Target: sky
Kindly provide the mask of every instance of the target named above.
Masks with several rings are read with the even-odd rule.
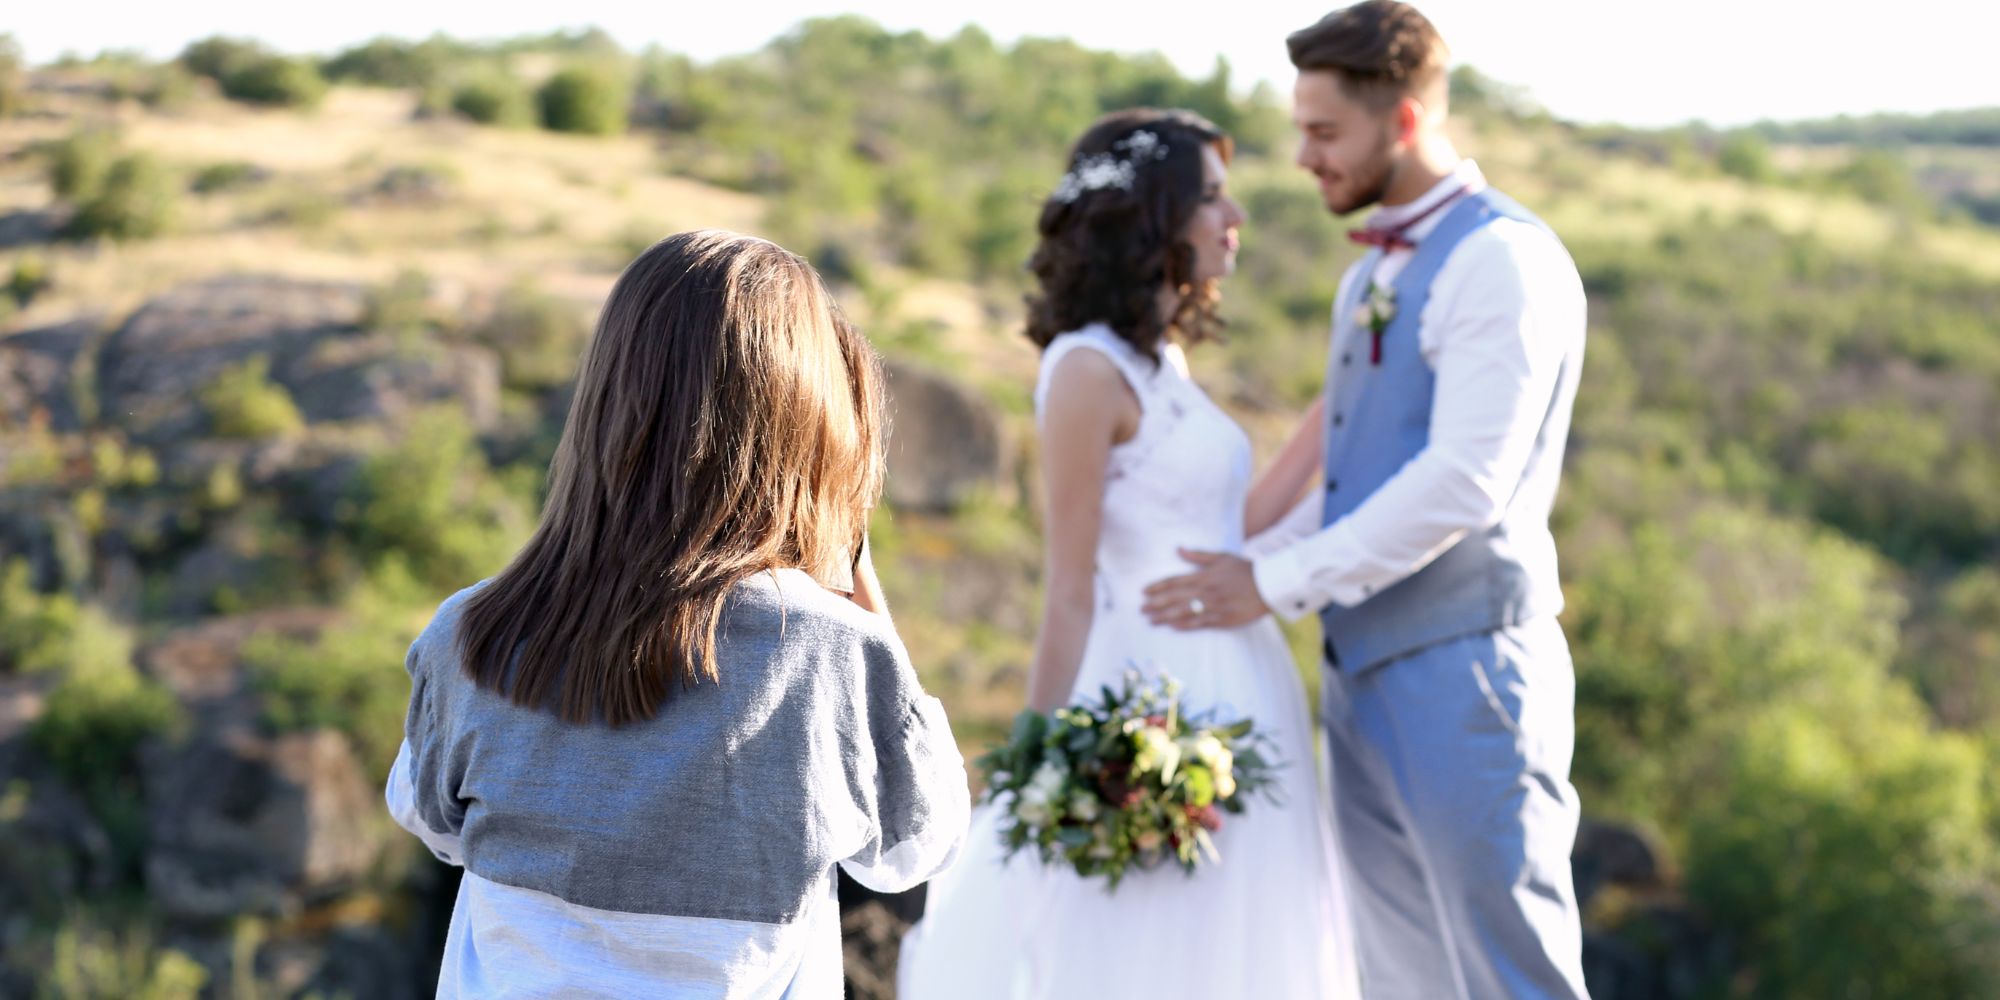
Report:
[[[1992,41],[2000,36],[2000,4],[1989,0],[1683,0],[1677,3],[1592,0],[1431,0],[1419,4],[1451,44],[1456,61],[1525,91],[1563,119],[1652,126],[1699,120],[1718,125],[1892,111],[1920,112],[2000,105],[2000,72],[1993,69]],[[597,25],[634,50],[653,43],[704,61],[753,50],[805,18],[845,13],[864,15],[891,29],[943,36],[975,23],[1003,43],[1025,36],[1065,36],[1091,47],[1128,52],[1159,51],[1190,74],[1205,75],[1222,56],[1242,87],[1261,79],[1288,90],[1293,75],[1282,46],[1284,35],[1313,21],[1332,6],[1252,0],[1187,0],[1156,5],[1173,16],[1139,16],[1136,5],[1040,0],[971,4],[915,0],[757,0],[751,3],[699,4],[571,0],[545,5],[466,0],[340,0],[334,3],[276,4],[263,0],[121,0],[13,0],[0,21],[37,64],[67,53],[131,48],[164,59],[194,39],[218,33],[255,37],[286,51],[328,53],[380,34],[417,39],[439,31],[474,40]]]

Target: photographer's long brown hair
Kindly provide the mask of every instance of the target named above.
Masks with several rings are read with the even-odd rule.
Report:
[[[800,567],[825,580],[842,577],[883,479],[881,377],[878,358],[840,314],[816,272],[803,259],[767,241],[718,231],[678,233],[647,250],[625,270],[612,290],[582,363],[568,419],[551,467],[549,494],[537,532],[506,569],[465,603],[460,625],[464,669],[479,685],[575,722],[599,720],[614,726],[652,717],[677,688],[718,679],[714,637],[731,588],[752,574],[781,567]]]

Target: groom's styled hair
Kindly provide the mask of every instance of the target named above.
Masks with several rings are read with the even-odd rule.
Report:
[[[1370,0],[1332,12],[1316,23],[1286,38],[1291,62],[1299,71],[1331,71],[1341,82],[1346,94],[1376,110],[1385,110],[1407,96],[1441,109],[1448,94],[1449,49],[1431,22],[1414,7],[1396,0]]]

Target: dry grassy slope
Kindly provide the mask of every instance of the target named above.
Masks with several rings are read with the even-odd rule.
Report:
[[[115,123],[129,147],[146,150],[190,172],[215,163],[248,163],[273,172],[268,182],[221,194],[184,197],[174,233],[155,240],[60,249],[50,255],[58,286],[22,323],[89,310],[117,314],[168,286],[202,275],[241,270],[377,282],[404,268],[421,268],[449,289],[481,290],[531,275],[552,290],[590,300],[602,298],[633,239],[701,225],[755,230],[763,205],[755,198],[659,173],[646,138],[591,139],[413,119],[414,96],[392,91],[340,88],[314,113],[260,110],[211,99],[175,115],[148,114],[135,107],[56,120],[18,120],[0,123],[0,150],[62,135],[86,121]],[[438,171],[447,179],[441,200],[396,202],[369,193],[396,166]],[[36,161],[13,160],[0,175],[0,209],[41,208],[50,198]]]
[[[652,137],[586,138],[414,118],[415,97],[405,92],[337,87],[317,112],[261,110],[211,98],[173,115],[150,113],[133,104],[108,112],[101,103],[72,99],[67,115],[0,121],[0,212],[45,208],[51,198],[39,159],[6,155],[88,124],[115,124],[126,146],[152,153],[189,175],[211,164],[246,163],[271,172],[265,183],[207,196],[184,195],[174,231],[161,239],[0,252],[0,269],[25,253],[47,259],[57,286],[14,320],[20,328],[91,312],[116,318],[157,292],[192,278],[235,271],[275,272],[304,277],[380,282],[410,267],[431,275],[445,300],[487,293],[523,277],[589,304],[600,302],[635,245],[672,231],[709,226],[757,232],[766,209],[762,199],[660,172]],[[1032,378],[1033,352],[1012,336],[994,335],[1011,321],[995,318],[975,290],[961,283],[878,269],[893,316],[874,316],[861,295],[845,296],[848,312],[865,325],[933,321],[939,333],[924,352],[987,378]],[[441,200],[393,200],[371,193],[387,172],[398,167],[435,171],[447,179]]]
[[[0,212],[44,207],[50,196],[37,159],[6,155],[88,123],[115,123],[127,143],[190,173],[216,163],[250,163],[272,173],[265,183],[209,196],[186,195],[174,233],[156,240],[0,251],[0,270],[24,253],[48,258],[56,289],[14,320],[21,328],[89,312],[115,318],[165,288],[195,277],[247,270],[376,283],[410,267],[432,275],[446,301],[481,296],[525,276],[585,303],[599,302],[634,245],[648,238],[699,225],[758,231],[766,209],[761,199],[660,172],[653,137],[583,138],[414,118],[415,97],[405,92],[343,87],[313,113],[255,109],[209,97],[180,112],[161,115],[130,104],[114,111],[79,96],[57,115],[0,122]],[[1459,140],[1497,182],[1543,213],[1563,234],[1576,239],[1641,239],[1705,213],[1720,220],[1757,210],[1787,229],[1865,250],[1887,246],[2000,278],[2000,234],[1971,226],[1918,223],[1861,202],[1748,184],[1726,177],[1698,178],[1585,150],[1555,127],[1519,130],[1488,122],[1462,126]],[[1016,334],[1018,305],[991,301],[963,283],[878,268],[882,296],[845,295],[848,312],[870,329],[931,320],[923,354],[1006,399],[1016,413],[1035,371],[1035,354]],[[441,199],[398,201],[370,193],[388,171],[402,166],[437,172],[446,178]],[[1288,163],[1240,163],[1239,182],[1307,183]],[[1271,447],[1287,424],[1283,414],[1244,414],[1261,446]],[[1254,228],[1246,234],[1247,252],[1257,252]]]

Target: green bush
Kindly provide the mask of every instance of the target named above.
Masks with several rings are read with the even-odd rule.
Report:
[[[339,52],[324,64],[323,73],[328,79],[383,87],[426,87],[442,73],[450,54],[448,43],[438,40],[416,42],[380,37]]]
[[[48,272],[47,262],[42,258],[33,256],[22,256],[16,260],[4,289],[5,293],[18,307],[25,308],[54,284]]]
[[[327,85],[316,66],[307,59],[268,55],[250,61],[230,71],[219,80],[225,96],[248,103],[309,109],[317,106],[325,96]]]
[[[1724,766],[1711,777],[1718,785],[1689,817],[1688,890],[1715,922],[1737,937],[1742,961],[1735,975],[1744,995],[1763,997],[1976,997],[2000,993],[2000,899],[1993,894],[1981,782],[1986,762],[1972,740],[1929,733],[1910,699],[1863,686],[1854,690],[1858,705],[1794,705],[1763,712],[1725,736]]]
[[[343,621],[307,642],[270,634],[254,637],[243,647],[243,658],[263,701],[265,721],[280,731],[319,727],[339,729],[354,741],[368,767],[378,778],[386,776],[400,744],[410,685],[403,661],[431,606],[400,563],[391,559],[343,601]]]
[[[35,744],[65,777],[80,788],[101,789],[132,771],[134,751],[146,738],[175,735],[185,722],[179,703],[168,692],[140,674],[131,663],[132,639],[127,631],[101,616],[85,615],[70,638],[70,652],[60,668],[61,679],[49,695],[42,715],[34,722],[30,733]]]
[[[123,89],[123,94],[154,110],[170,110],[186,107],[196,95],[195,76],[179,64],[166,64],[149,68],[130,79]]]
[[[2000,572],[1988,566],[1966,571],[1943,586],[1909,629],[1911,637],[1902,657],[1902,665],[1939,718],[1946,724],[1969,731],[1990,731],[2000,737],[2000,674],[1993,668],[2000,663]]]
[[[477,123],[507,127],[525,127],[534,124],[536,117],[535,99],[524,86],[505,73],[495,72],[473,77],[459,84],[451,94],[451,110]]]
[[[101,189],[120,153],[118,138],[112,133],[102,129],[84,128],[50,144],[45,150],[48,180],[57,199],[78,203],[95,196]]]
[[[204,195],[224,192],[249,187],[263,180],[268,173],[262,168],[246,161],[232,161],[212,164],[197,171],[189,187],[195,193]]]
[[[270,55],[265,47],[251,40],[215,35],[189,43],[176,60],[190,73],[220,82],[245,67]]]
[[[561,385],[573,379],[589,330],[577,306],[545,293],[532,283],[518,283],[505,290],[489,317],[471,332],[476,339],[493,347],[501,357],[504,381],[511,387],[538,389]]]
[[[239,439],[259,439],[289,434],[305,426],[303,418],[285,387],[269,379],[269,357],[258,355],[224,371],[199,391],[199,401],[209,418],[212,430],[217,436]]]
[[[67,234],[74,239],[108,238],[121,240],[154,237],[169,229],[177,213],[176,181],[159,162],[148,154],[134,152],[114,162],[96,193],[80,201],[67,229]]]
[[[614,135],[626,132],[633,85],[621,74],[609,70],[579,66],[561,70],[548,79],[537,92],[537,104],[543,126],[554,131],[593,135]]]
[[[497,572],[525,539],[532,526],[530,512],[494,478],[462,412],[449,406],[424,411],[410,423],[397,444],[369,458],[358,475],[348,527],[353,540],[372,565],[399,559],[422,585],[438,589],[455,589]]]
[[[38,673],[59,669],[71,659],[73,641],[82,613],[74,599],[66,595],[42,595],[30,585],[28,563],[18,559],[7,563],[0,575],[0,672]]]
[[[362,324],[369,329],[389,334],[400,342],[417,343],[441,325],[441,319],[432,298],[432,282],[428,275],[419,270],[407,269],[397,273],[391,281],[372,290],[369,295]]]
[[[1777,178],[1778,172],[1773,162],[1769,143],[1760,135],[1749,130],[1731,133],[1722,143],[1717,154],[1718,167],[1725,173],[1755,183],[1765,183]]]
[[[26,64],[18,43],[11,34],[0,33],[0,118],[8,117],[19,112],[25,104],[26,82]]]
[[[109,930],[80,915],[69,920],[53,934],[46,963],[37,963],[44,995],[72,1000],[196,1000],[204,995],[209,976],[204,966],[182,951],[157,946],[153,933],[139,927],[118,932]]]
[[[1565,618],[1577,671],[1576,781],[1595,810],[1668,823],[1712,793],[1695,762],[1719,733],[1738,727],[1746,714],[1809,696],[1819,685],[1886,676],[1904,607],[1875,554],[1812,524],[1688,497],[1685,485],[1674,491],[1675,472],[1660,469],[1657,483],[1623,479],[1632,468],[1623,461],[1596,456],[1572,470],[1573,499],[1620,528],[1616,543],[1570,545],[1565,552],[1570,607]],[[1609,495],[1657,496],[1662,511],[1609,510]],[[1564,534],[1588,538],[1593,527],[1577,527]]]

